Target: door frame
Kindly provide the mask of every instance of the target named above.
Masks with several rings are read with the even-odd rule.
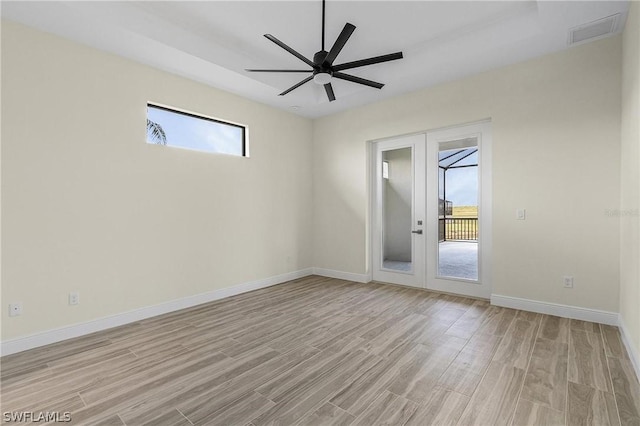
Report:
[[[369,283],[373,280],[374,258],[373,242],[377,235],[375,219],[376,200],[375,193],[377,174],[377,170],[375,166],[376,154],[375,143],[387,140],[416,135],[425,135],[425,150],[427,150],[428,139],[430,134],[442,132],[448,134],[464,133],[462,129],[470,129],[476,126],[482,130],[482,138],[479,144],[478,172],[479,210],[478,231],[481,236],[478,243],[479,263],[479,285],[469,280],[447,279],[452,285],[445,289],[440,285],[433,285],[437,275],[437,268],[433,271],[429,269],[429,263],[427,257],[430,251],[426,245],[433,243],[428,239],[429,233],[427,229],[429,223],[425,217],[425,228],[424,273],[424,283],[423,288],[431,290],[487,299],[490,299],[492,290],[492,270],[491,266],[492,242],[492,122],[490,118],[473,122],[369,140],[366,144],[367,158],[367,185],[368,207],[366,218],[367,229],[366,234],[366,248],[367,252],[366,279]],[[429,182],[427,181],[424,188],[428,188]],[[477,133],[477,131],[466,133]]]

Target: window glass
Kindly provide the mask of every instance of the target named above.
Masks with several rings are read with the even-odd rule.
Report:
[[[246,127],[241,125],[226,122],[186,112],[171,109],[166,107],[147,104],[147,143],[164,145],[207,152],[240,156],[246,156]]]

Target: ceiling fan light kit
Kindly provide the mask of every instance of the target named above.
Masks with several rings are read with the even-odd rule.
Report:
[[[332,77],[331,73],[325,72],[319,72],[314,75],[313,79],[315,83],[320,85],[329,84],[332,78]]]
[[[263,35],[268,39],[310,66],[312,68],[303,70],[299,69],[247,69],[248,72],[275,72],[298,73],[311,73],[311,75],[278,95],[283,96],[308,82],[312,80],[319,85],[323,85],[330,103],[336,99],[331,82],[335,78],[371,87],[381,89],[384,84],[348,74],[342,73],[341,71],[394,60],[401,59],[404,55],[400,52],[334,65],[335,60],[356,28],[353,24],[347,23],[329,51],[325,50],[324,38],[325,30],[325,0],[322,0],[322,31],[321,50],[315,53],[312,61],[307,58],[270,34]]]

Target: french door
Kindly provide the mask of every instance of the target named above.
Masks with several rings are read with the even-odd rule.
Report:
[[[377,141],[371,144],[372,220],[371,249],[372,280],[485,298],[490,298],[491,198],[491,128],[489,122],[476,124]]]
[[[425,149],[425,134],[419,134],[374,142],[374,196],[373,221],[375,230],[372,248],[374,263],[373,280],[423,288],[424,284],[424,259],[425,237],[424,232],[425,208],[425,171],[424,167]]]

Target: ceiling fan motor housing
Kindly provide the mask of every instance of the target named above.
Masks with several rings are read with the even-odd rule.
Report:
[[[324,69],[329,70],[330,68],[330,64],[326,63],[325,60],[329,52],[322,50],[315,53],[313,58],[314,68],[316,70],[320,70]]]

